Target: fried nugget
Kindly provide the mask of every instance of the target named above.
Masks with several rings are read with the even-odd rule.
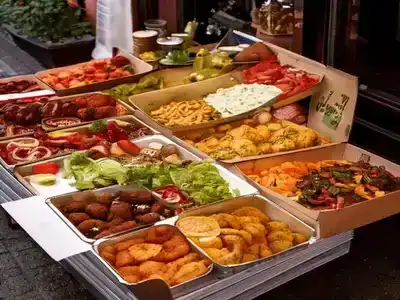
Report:
[[[266,228],[269,233],[272,233],[274,231],[280,230],[288,228],[288,225],[286,223],[279,221],[271,221],[266,224]]]
[[[253,216],[259,218],[262,224],[266,225],[270,220],[270,218],[260,210],[254,207],[242,207],[232,212],[232,215],[237,216]]]
[[[294,245],[298,245],[304,243],[308,240],[306,236],[302,234],[298,233],[292,233],[293,239],[293,241]]]
[[[267,238],[269,243],[279,240],[286,240],[290,242],[293,242],[294,238],[292,233],[284,230],[278,230],[276,231],[271,232],[273,233],[268,234]]]
[[[221,258],[225,256],[230,254],[230,251],[226,248],[219,249],[213,248],[207,248],[203,250],[214,260],[217,261]]]
[[[123,251],[119,252],[116,255],[116,259],[115,266],[118,268],[130,265],[135,265],[137,262],[127,249]]]
[[[105,247],[102,249],[102,252],[108,252],[114,254],[116,253],[116,249],[114,245],[110,245]]]
[[[68,217],[68,218],[74,225],[78,225],[84,221],[88,220],[91,218],[85,213],[80,212],[78,213],[70,213]]]
[[[233,216],[229,214],[223,213],[219,213],[221,214],[215,214],[210,216],[210,218],[212,218],[216,221],[217,221],[220,227],[223,228],[231,228],[239,230],[241,229],[241,225],[239,221]]]
[[[87,214],[91,216],[93,218],[105,220],[107,217],[108,209],[106,205],[99,203],[92,203],[88,205],[87,205],[85,210]]]
[[[260,237],[265,236],[266,232],[266,230],[263,224],[257,223],[248,223],[243,225],[243,230],[255,237]]]
[[[237,235],[242,237],[249,246],[252,242],[252,235],[246,231],[244,230],[239,230],[227,228],[222,228],[221,231],[221,235]]]
[[[131,208],[132,208],[131,204],[127,203],[128,202],[113,201],[108,212],[107,220],[110,221],[114,219],[115,218],[119,218],[124,220],[127,221],[133,220],[132,212]]]
[[[85,212],[85,208],[86,206],[84,202],[80,201],[71,201],[69,204],[63,207],[62,211],[66,213],[72,213]]]
[[[155,274],[159,275],[163,275],[167,270],[168,269],[166,264],[161,262],[151,261],[146,261],[139,265],[139,271],[140,275],[144,278],[146,278],[151,275]]]
[[[110,193],[105,192],[101,194],[96,196],[96,202],[103,204],[109,207],[115,198],[115,196],[114,195]]]
[[[254,237],[253,235],[252,240],[252,244],[266,244],[266,245],[268,244],[266,236],[256,236]]]
[[[115,254],[105,251],[102,251],[100,254],[101,257],[105,260],[112,265],[115,265],[116,261],[116,257]]]
[[[278,253],[282,251],[286,250],[292,247],[293,247],[293,243],[289,241],[285,240],[277,240],[275,241],[270,243],[269,246],[273,253]]]
[[[143,262],[151,259],[159,254],[163,248],[163,246],[156,244],[144,243],[140,243],[142,244],[137,244],[130,247],[128,248],[129,252],[134,259],[140,262]]]
[[[136,281],[139,281],[141,277],[139,271],[139,267],[137,266],[127,266],[123,267],[117,268],[117,272],[124,278],[127,276],[135,276],[139,279]],[[131,282],[130,280],[129,282]]]
[[[115,247],[115,251],[120,252],[126,250],[130,247],[134,245],[144,243],[144,240],[142,239],[131,239],[129,240],[115,244],[114,249]]]
[[[241,262],[243,263],[250,262],[254,261],[258,259],[258,256],[254,255],[255,254],[245,253],[243,256],[242,260]]]
[[[153,260],[163,262],[170,262],[182,257],[183,257],[189,253],[191,249],[189,244],[185,238],[185,237],[179,235],[175,235],[168,241],[162,244],[162,250],[155,256]]]
[[[171,285],[176,285],[190,280],[200,276],[206,273],[208,269],[207,268],[204,264],[204,263],[200,261],[201,262],[192,262],[185,265],[180,268],[171,279]]]
[[[248,253],[256,256],[260,258],[261,258],[267,257],[273,255],[273,254],[270,248],[264,244],[255,244],[251,246],[247,249]]]
[[[202,248],[214,248],[219,249],[223,248],[223,244],[221,238],[219,237],[212,237],[200,238],[196,238],[192,237],[191,240],[197,245]]]
[[[136,275],[130,275],[122,276],[124,280],[130,283],[136,283],[140,281],[141,281],[141,279],[140,274]]]

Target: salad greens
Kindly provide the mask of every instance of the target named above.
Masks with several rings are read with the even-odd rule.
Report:
[[[208,162],[193,162],[188,165],[179,165],[163,163],[157,164],[144,164],[132,166],[124,166],[115,160],[106,158],[95,161],[88,157],[86,152],[75,152],[69,158],[64,161],[65,176],[68,178],[75,178],[76,182],[75,185],[78,190],[92,189],[101,186],[108,186],[116,183],[123,185],[134,183],[153,189],[168,185],[174,185],[187,194],[191,198],[202,205],[230,198],[240,194],[236,188],[232,193],[228,182],[223,179],[215,166]]]

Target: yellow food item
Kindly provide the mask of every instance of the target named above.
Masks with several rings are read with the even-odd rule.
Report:
[[[219,118],[219,114],[213,107],[209,105],[203,100],[189,100],[191,101],[172,102],[168,104],[162,106],[158,109],[150,112],[150,116],[156,121],[168,127],[181,126],[186,126],[203,123]]]
[[[279,221],[271,221],[266,224],[266,229],[267,227],[268,232],[272,233],[272,232],[288,228],[288,225],[286,223]]]
[[[293,241],[294,245],[298,245],[303,243],[307,241],[308,240],[306,236],[302,234],[298,233],[292,233],[293,237]]]
[[[285,240],[276,240],[276,241],[269,243],[269,247],[272,251],[274,253],[278,253],[290,248],[293,247],[293,242],[292,242]]]
[[[219,236],[221,229],[217,221],[212,218],[208,217],[196,216],[191,216],[193,217],[188,217],[181,219],[177,221],[176,225],[182,233],[189,237],[206,237]]]
[[[162,248],[162,246],[157,244],[143,243],[139,244],[137,244],[130,247],[129,249],[129,253],[135,260],[139,262],[143,262],[148,260],[152,258],[161,252]]]
[[[193,237],[190,238],[194,243],[202,248],[212,248],[221,249],[223,248],[223,244],[221,238],[217,236],[218,237],[212,236],[214,237],[201,237],[197,238]]]
[[[275,231],[274,231],[268,235],[267,239],[269,243],[279,240],[286,240],[292,242],[293,242],[294,238],[292,233],[287,231],[279,230]]]

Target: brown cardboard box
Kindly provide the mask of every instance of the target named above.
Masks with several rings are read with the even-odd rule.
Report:
[[[133,75],[115,79],[111,79],[106,81],[90,84],[80,87],[58,90],[53,87],[53,88],[58,96],[65,96],[69,95],[86,93],[96,91],[101,91],[124,83],[128,83],[135,82],[145,75],[153,70],[153,67],[149,64],[143,61],[138,58],[120,51],[119,51],[118,55],[121,55],[127,58],[131,63],[135,71]],[[36,73],[35,76],[40,79],[49,74],[58,72],[63,71],[67,71],[73,68],[86,64],[87,63],[81,63],[79,64],[42,71]]]
[[[301,219],[305,222],[316,226],[317,232],[317,236],[321,238],[327,237],[369,224],[370,223],[395,214],[400,213],[400,191],[393,192],[379,198],[362,202],[337,210],[332,210],[318,211],[309,209],[296,202],[254,182],[246,176],[247,180],[261,191],[266,196]],[[314,162],[324,160],[342,160],[357,161],[362,160],[370,162],[372,165],[385,166],[387,170],[395,176],[400,176],[400,166],[378,156],[350,144],[343,143],[324,148],[289,154],[282,155],[274,157],[255,160],[240,163],[235,166],[244,174],[249,174],[249,170],[260,170],[269,168],[280,164],[284,162],[295,161]]]

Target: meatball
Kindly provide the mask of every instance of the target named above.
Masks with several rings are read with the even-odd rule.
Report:
[[[96,202],[109,206],[113,201],[115,197],[113,194],[105,192],[97,196],[97,198]]]
[[[104,230],[105,224],[104,222],[100,220],[90,219],[85,221],[84,221],[77,226],[78,230],[83,234],[88,237],[92,237],[97,235],[98,234],[103,230]]]
[[[127,221],[117,226],[115,226],[111,229],[111,232],[116,233],[131,229],[137,227],[137,223],[134,221]]]
[[[115,218],[120,218],[125,220],[128,221],[133,219],[131,208],[131,204],[126,202],[114,201],[111,205],[108,215],[107,220],[109,221]]]
[[[107,223],[107,228],[111,229],[112,228],[121,224],[125,222],[125,220],[120,218],[116,218]]]
[[[68,213],[72,213],[85,212],[85,203],[80,201],[73,201],[71,202],[63,208],[63,212]]]
[[[121,191],[120,194],[120,201],[128,202],[134,204],[151,204],[152,200],[152,197],[150,193],[146,191],[139,191],[133,192]]]
[[[135,219],[137,223],[145,225],[148,224],[152,224],[156,222],[161,220],[161,216],[157,213],[152,213],[152,212],[147,214],[136,216],[136,218]]]
[[[151,212],[158,213],[158,214],[162,214],[165,208],[163,204],[157,201],[155,201],[151,207]]]
[[[108,210],[107,206],[103,205],[105,204],[95,203],[91,203],[93,204],[89,204],[86,208],[86,213],[90,215],[92,217],[98,219],[103,219],[105,220],[107,218]]]
[[[70,213],[68,217],[68,218],[74,225],[78,225],[84,221],[88,220],[91,218],[86,213],[82,213],[80,212],[78,213]]]

